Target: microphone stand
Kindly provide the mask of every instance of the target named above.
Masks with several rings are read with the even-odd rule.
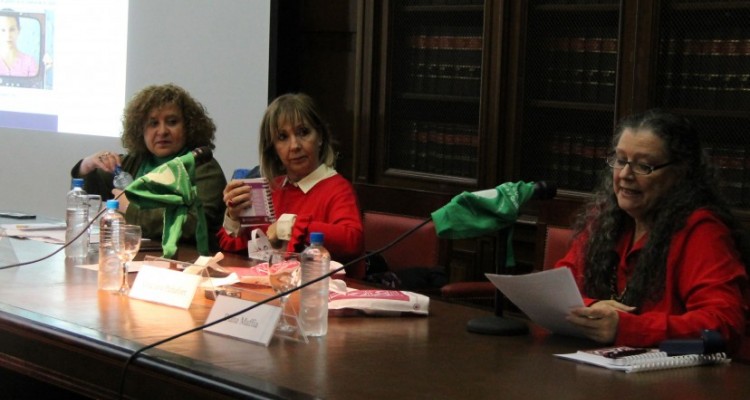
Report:
[[[494,315],[485,317],[479,317],[468,321],[466,328],[469,332],[488,335],[507,336],[524,335],[530,331],[527,324],[519,320],[510,319],[503,317],[503,310],[505,303],[505,298],[500,291],[495,289],[495,311]],[[512,226],[500,230],[497,234],[496,244],[495,269],[495,274],[504,274],[508,272],[506,263],[509,243],[508,242],[512,228]]]

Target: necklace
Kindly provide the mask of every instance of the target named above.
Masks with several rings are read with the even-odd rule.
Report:
[[[627,283],[625,287],[622,292],[618,293],[617,288],[618,278],[618,274],[619,256],[617,257],[613,257],[611,278],[610,282],[610,286],[611,300],[614,300],[622,304],[624,298],[627,291]]]

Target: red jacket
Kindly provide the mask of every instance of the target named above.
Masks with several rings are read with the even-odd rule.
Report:
[[[676,338],[699,338],[703,329],[715,330],[721,333],[731,351],[737,349],[744,334],[749,302],[747,273],[728,228],[712,213],[706,210],[697,210],[688,219],[684,228],[674,234],[667,260],[665,295],[658,302],[648,301],[638,310],[632,313],[620,312],[618,331],[614,344],[641,347],[656,347],[662,340]],[[645,245],[648,234],[644,236],[628,250],[628,245],[632,240],[635,231],[630,230],[622,236],[616,250],[620,257],[618,269],[618,292],[625,287],[629,274],[634,270],[638,254]],[[577,238],[564,258],[555,263],[555,267],[571,267],[579,288],[583,292],[583,247],[587,238],[585,232]],[[589,305],[597,299],[586,298],[584,293],[584,303]]]

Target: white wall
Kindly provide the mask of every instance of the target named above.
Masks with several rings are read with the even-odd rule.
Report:
[[[217,126],[217,135],[215,156],[228,177],[235,168],[258,165],[257,145],[258,129],[268,96],[268,80],[270,12],[270,0],[130,0],[126,97],[130,96],[146,85],[172,82],[185,88],[206,107]],[[0,129],[0,210],[24,211],[57,218],[64,218],[65,195],[70,185],[70,169],[80,158],[100,150],[123,151],[118,138]]]

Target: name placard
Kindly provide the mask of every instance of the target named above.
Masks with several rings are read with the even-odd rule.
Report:
[[[187,309],[191,303],[202,278],[198,275],[188,274],[168,269],[146,265],[142,265],[135,280],[132,288],[129,293],[130,297],[177,307]]]
[[[268,346],[272,338],[281,313],[280,307],[263,304],[251,310],[205,329],[206,331],[238,338],[247,341],[261,344]],[[216,300],[207,319],[208,323],[215,321],[228,315],[249,307],[256,303],[249,301],[221,295]]]

